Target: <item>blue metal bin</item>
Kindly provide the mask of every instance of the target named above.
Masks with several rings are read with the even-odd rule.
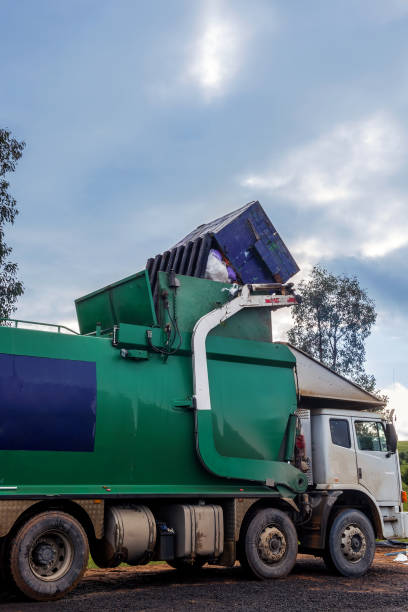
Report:
[[[247,203],[241,208],[211,222],[198,227],[166,252],[148,260],[147,267],[155,300],[157,302],[157,274],[159,270],[173,270],[179,274],[200,277],[204,276],[209,253],[212,248],[219,250],[228,260],[242,283],[262,283],[275,282],[284,283],[300,270],[298,266],[258,201]]]

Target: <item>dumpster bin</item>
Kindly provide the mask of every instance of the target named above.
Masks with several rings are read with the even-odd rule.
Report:
[[[229,273],[229,278],[240,283],[269,283],[273,282],[284,283],[300,270],[298,266],[258,201],[255,201],[209,223],[199,226],[167,251],[148,260],[147,266],[155,302],[157,303],[158,282],[157,277],[158,272],[174,270],[176,273],[190,276],[211,278],[208,273],[209,267],[209,257],[222,258],[228,275],[228,267],[235,273]],[[219,280],[220,276],[212,279]]]

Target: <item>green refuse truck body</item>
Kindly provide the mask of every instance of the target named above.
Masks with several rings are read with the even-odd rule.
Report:
[[[124,562],[135,565],[163,559],[181,571],[192,571],[207,562],[232,566],[238,558],[257,578],[281,577],[293,568],[298,550],[324,556],[329,565],[345,575],[362,575],[372,563],[375,537],[405,535],[406,519],[401,506],[401,488],[392,427],[385,428],[378,414],[362,421],[360,435],[370,436],[370,422],[387,437],[378,459],[392,470],[395,495],[381,504],[356,475],[355,484],[324,474],[327,482],[313,480],[312,461],[320,462],[312,448],[313,422],[321,441],[313,440],[313,448],[321,443],[336,466],[331,444],[358,455],[359,440],[350,432],[361,408],[373,407],[378,400],[352,385],[355,396],[327,399],[301,393],[297,363],[306,358],[285,344],[270,342],[270,310],[297,301],[293,296],[272,294],[266,285],[238,287],[200,278],[159,273],[160,303],[156,312],[146,270],[76,301],[80,334],[34,325],[29,329],[11,321],[0,327],[0,529],[2,576],[33,600],[52,600],[64,596],[83,576],[90,551],[96,564],[109,568]],[[343,422],[349,422],[349,447],[333,442],[333,435],[346,436]],[[325,418],[332,438],[325,439]],[[332,434],[341,420],[340,433]]]

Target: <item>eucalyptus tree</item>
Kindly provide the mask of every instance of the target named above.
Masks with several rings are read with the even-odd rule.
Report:
[[[310,277],[299,284],[299,292],[302,296],[302,302],[292,309],[293,326],[288,333],[289,342],[317,359],[338,373],[353,380],[369,391],[374,391],[376,383],[375,376],[365,373],[365,362],[366,356],[365,343],[377,318],[374,302],[360,285],[358,279],[354,276],[332,274],[319,264],[313,267]]]
[[[12,249],[5,241],[5,226],[8,224],[13,224],[18,213],[17,203],[15,199],[11,194],[9,190],[9,183],[6,177],[9,173],[14,172],[17,162],[21,157],[25,146],[24,142],[16,140],[7,129],[0,129],[0,317],[4,318],[9,317],[16,309],[16,303],[18,298],[23,294],[24,290],[22,283],[17,279],[18,265],[10,260]]]

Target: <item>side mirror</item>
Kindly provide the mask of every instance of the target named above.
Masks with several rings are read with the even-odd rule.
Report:
[[[397,451],[397,444],[398,438],[394,425],[391,423],[386,423],[385,430],[386,439],[389,452],[394,453]]]

